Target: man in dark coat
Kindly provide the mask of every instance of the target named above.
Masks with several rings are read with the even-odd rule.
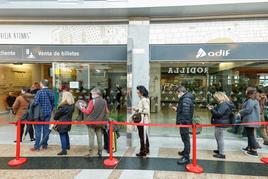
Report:
[[[176,124],[192,124],[192,121],[194,109],[194,97],[191,92],[187,92],[186,88],[184,86],[180,86],[176,89],[176,93],[179,99],[179,101],[176,109],[176,107],[172,108],[175,110],[176,110],[177,114],[176,120]],[[178,153],[183,157],[179,159],[177,163],[179,164],[183,164],[191,162],[190,161],[190,143],[189,128],[180,128],[180,133],[182,140],[184,144],[184,150]]]

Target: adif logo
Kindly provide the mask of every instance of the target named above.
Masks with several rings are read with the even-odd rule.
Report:
[[[201,48],[200,48],[197,53],[196,58],[201,58],[205,56],[214,57],[221,57],[219,56],[225,57],[229,55],[230,55],[230,49],[226,50],[222,50],[222,49],[218,51],[210,51],[207,53]]]
[[[207,55],[205,51],[201,48],[198,50],[198,52],[196,56],[196,58],[200,58],[206,56]]]

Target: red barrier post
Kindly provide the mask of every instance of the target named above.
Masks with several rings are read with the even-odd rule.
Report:
[[[190,164],[186,165],[186,167],[187,171],[195,173],[201,173],[203,172],[203,168],[201,166],[197,165],[196,152],[196,124],[193,124],[192,129],[193,127],[193,135],[192,133],[193,140],[193,144],[192,149],[193,155],[192,164]]]
[[[17,129],[16,144],[16,159],[14,159],[8,162],[8,165],[12,167],[18,166],[23,164],[27,162],[27,158],[20,158],[20,138],[21,126],[21,122],[22,121],[18,120],[17,125]]]
[[[260,159],[264,164],[268,164],[268,157],[263,157]]]
[[[119,162],[116,158],[113,158],[113,148],[112,150],[113,142],[113,122],[111,121],[109,121],[109,158],[105,160],[104,161],[104,165],[107,167],[112,167],[116,166]]]
[[[263,157],[260,159],[263,163],[268,164],[268,158],[267,157]]]

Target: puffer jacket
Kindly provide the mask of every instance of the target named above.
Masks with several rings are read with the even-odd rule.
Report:
[[[55,121],[64,122],[70,122],[72,121],[72,117],[74,110],[74,105],[65,104],[61,106],[60,106],[56,112],[54,118]],[[66,124],[62,125],[56,125],[55,127],[59,133],[62,133],[67,132],[71,130],[71,124]]]
[[[216,105],[216,107],[211,110],[212,116],[211,123],[216,124],[230,124],[231,122],[231,115],[234,108],[234,104],[230,101],[226,101]],[[228,127],[229,126],[222,127],[224,126],[219,127],[222,128]]]
[[[177,108],[176,112],[177,110],[176,124],[192,124],[192,121],[194,109],[194,96],[189,92],[186,93],[180,97],[177,107]]]

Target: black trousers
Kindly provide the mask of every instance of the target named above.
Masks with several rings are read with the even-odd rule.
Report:
[[[30,135],[30,139],[33,139],[34,137],[34,132],[32,124],[27,124],[26,129],[26,130],[29,134]],[[20,139],[21,141],[23,136],[25,124],[21,124]]]
[[[144,133],[144,127],[142,126],[137,126],[138,130],[138,132],[140,140],[140,154],[145,155],[148,153],[149,153],[149,141],[147,133],[146,135],[146,142],[145,144]]]
[[[183,156],[188,159],[190,158],[190,150],[191,148],[190,143],[189,128],[180,128],[180,133],[182,140],[184,144],[184,148],[183,153],[184,155]]]
[[[249,149],[257,149],[257,144],[255,136],[254,131],[255,128],[251,127],[245,127],[245,131],[248,138],[248,145]]]

